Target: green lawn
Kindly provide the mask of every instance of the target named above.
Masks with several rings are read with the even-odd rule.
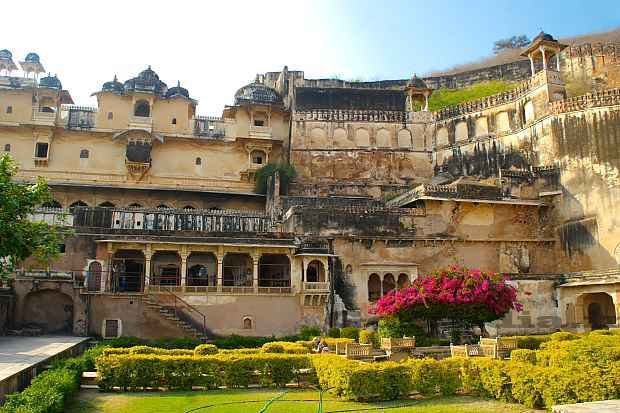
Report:
[[[210,413],[233,413],[237,412],[248,413],[259,412],[267,401],[280,395],[283,391],[273,390],[224,390],[204,392],[119,393],[101,393],[94,390],[82,391],[70,404],[66,412],[71,413],[83,412],[88,413],[100,412],[109,413],[127,412],[132,413],[182,413],[192,411]],[[323,412],[348,411],[346,412],[369,411],[392,413],[408,412],[413,413],[483,413],[498,412],[513,413],[534,412],[522,406],[478,399],[470,397],[455,397],[418,401],[411,400],[396,402],[370,403],[357,403],[340,401],[332,396],[325,396]],[[318,403],[318,392],[310,390],[291,390],[280,399],[266,408],[265,413],[291,412],[298,413],[317,413]],[[411,406],[385,410],[385,407],[406,404]],[[219,407],[198,408],[209,405],[219,405]],[[231,402],[244,402],[232,405]],[[384,409],[372,409],[377,407],[384,407]]]
[[[457,89],[438,89],[433,92],[429,100],[429,110],[435,111],[469,101],[478,99],[514,89],[518,84],[518,82],[511,82],[507,81],[493,80],[478,83],[470,86]]]

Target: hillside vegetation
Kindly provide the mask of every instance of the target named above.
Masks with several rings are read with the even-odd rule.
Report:
[[[439,89],[434,91],[429,100],[429,111],[437,111],[447,107],[457,105],[469,101],[475,100],[513,89],[517,86],[519,82],[514,82],[496,80],[478,83],[474,85],[458,89]]]

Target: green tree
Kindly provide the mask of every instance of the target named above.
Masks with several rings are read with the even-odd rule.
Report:
[[[33,184],[15,182],[14,178],[18,169],[10,155],[6,154],[0,157],[0,277],[5,278],[13,271],[17,263],[33,255],[40,262],[46,264],[60,254],[60,244],[67,233],[61,228],[42,222],[34,222],[29,219],[29,215],[33,213],[37,207],[52,200],[50,191],[44,179],[40,178]]]
[[[503,39],[498,40],[494,42],[494,46],[493,50],[496,54],[504,50],[509,49],[515,49],[524,47],[528,45],[530,41],[526,35],[522,35],[518,36],[513,36],[509,38]]]
[[[268,163],[256,171],[255,179],[256,189],[257,193],[265,194],[267,191],[267,184],[268,178],[272,176],[278,171],[280,178],[280,194],[286,194],[287,192],[289,183],[296,177],[296,170],[292,165],[285,163]]]

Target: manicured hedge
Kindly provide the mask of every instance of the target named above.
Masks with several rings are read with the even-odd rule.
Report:
[[[79,390],[80,379],[83,372],[94,368],[95,358],[100,356],[102,352],[102,347],[96,347],[85,351],[82,356],[57,361],[51,369],[40,374],[33,379],[29,387],[19,393],[8,395],[4,405],[0,407],[0,413],[63,413],[66,400]]]
[[[380,338],[376,331],[366,330],[365,329],[359,331],[359,338],[358,340],[360,344],[372,344],[374,348],[379,348],[380,344]]]
[[[218,349],[215,345],[211,344],[203,344],[196,347],[193,352],[195,356],[201,356],[217,354],[218,353]]]
[[[183,349],[167,349],[154,347],[144,346],[135,346],[133,347],[122,347],[118,348],[110,347],[103,349],[103,354],[106,355],[140,354],[170,355],[193,355],[195,350]]]
[[[200,386],[211,389],[224,385],[230,387],[246,387],[251,384],[283,386],[293,380],[301,369],[310,367],[309,359],[306,355],[265,353],[257,354],[229,354],[223,353],[210,356],[192,356],[180,355],[176,356],[147,354],[104,355],[97,360],[98,384],[102,390],[109,390],[116,386],[124,390],[132,390],[165,386],[174,389],[190,389],[194,386]]]
[[[264,344],[261,348],[263,352],[268,353],[277,353],[300,354],[306,354],[310,352],[308,348],[301,344],[296,343],[277,341],[279,342],[272,342]]]

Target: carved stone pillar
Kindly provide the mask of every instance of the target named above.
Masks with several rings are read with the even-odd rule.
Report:
[[[186,252],[180,252],[181,262],[181,285],[183,288],[186,284],[187,268],[187,259],[190,253]]]
[[[252,255],[253,265],[253,281],[254,293],[258,293],[259,282],[258,276],[259,278],[259,262],[260,256],[261,255],[256,252]]]
[[[224,271],[223,272],[223,268],[224,252],[223,247],[219,246],[218,249],[216,257],[217,263],[217,269],[216,282],[217,292],[221,292],[222,288]]]
[[[145,274],[144,283],[145,290],[148,290],[148,287],[150,283],[151,269],[151,260],[153,253],[151,249],[151,245],[147,244],[145,251],[144,249],[145,263],[145,264],[144,276]]]

